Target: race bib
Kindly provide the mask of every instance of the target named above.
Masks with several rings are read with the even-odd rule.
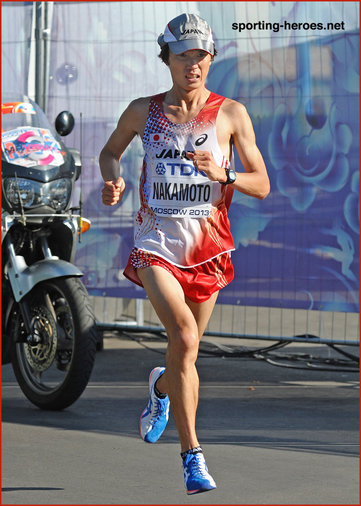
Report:
[[[153,174],[150,179],[150,183],[148,203],[151,210],[157,215],[172,217],[207,217],[211,215],[213,192],[213,183],[206,177],[204,173],[199,172],[189,160],[188,163],[177,162],[166,162],[165,160],[157,163]]]

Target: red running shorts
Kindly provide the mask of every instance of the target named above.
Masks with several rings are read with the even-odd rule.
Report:
[[[229,284],[234,279],[234,271],[230,256],[228,252],[222,254],[206,262],[194,267],[187,267],[181,268],[172,264],[164,259],[153,254],[133,247],[127,265],[123,273],[128,279],[139,286],[143,287],[142,283],[137,274],[137,268],[143,268],[155,265],[162,267],[172,274],[178,281],[182,287],[185,295],[193,302],[200,303],[209,299],[212,294]]]

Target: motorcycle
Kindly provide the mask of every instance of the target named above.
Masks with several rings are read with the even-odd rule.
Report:
[[[2,364],[11,363],[21,390],[32,403],[45,410],[60,410],[69,406],[77,400],[87,386],[92,370],[97,350],[101,345],[87,291],[81,280],[82,272],[73,264],[78,237],[89,228],[90,222],[75,212],[81,209],[71,207],[74,184],[81,174],[81,161],[79,151],[65,146],[60,136],[68,135],[73,129],[74,119],[71,113],[64,111],[56,117],[55,132],[40,107],[30,99],[22,96],[18,100],[2,104]]]

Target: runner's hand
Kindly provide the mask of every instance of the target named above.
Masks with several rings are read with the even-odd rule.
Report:
[[[186,157],[193,161],[194,166],[200,171],[204,172],[211,181],[225,182],[227,179],[226,175],[225,170],[220,167],[216,164],[212,155],[210,152],[206,151],[195,150],[194,152],[186,152]]]
[[[123,178],[119,177],[116,181],[105,181],[104,186],[102,190],[102,201],[104,205],[112,206],[119,203],[122,199],[125,189],[125,183]]]

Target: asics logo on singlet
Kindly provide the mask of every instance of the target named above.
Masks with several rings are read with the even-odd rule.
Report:
[[[195,141],[195,145],[198,146],[202,145],[208,139],[208,135],[205,133],[203,134]]]

